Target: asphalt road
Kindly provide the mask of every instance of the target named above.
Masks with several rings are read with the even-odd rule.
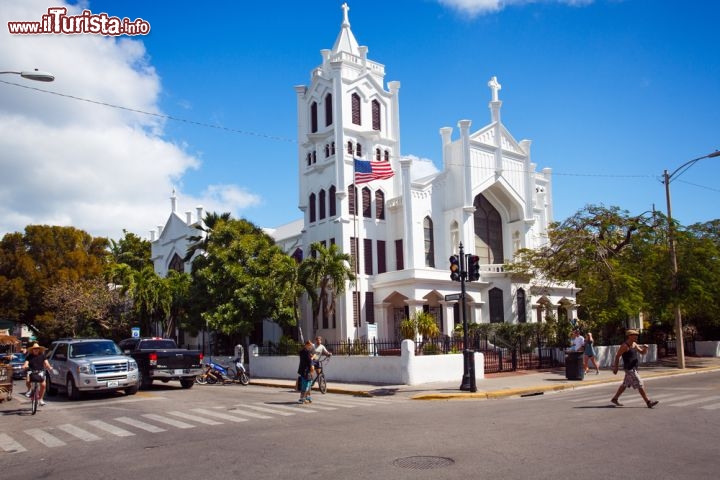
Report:
[[[367,398],[315,393],[313,405],[295,405],[297,394],[286,389],[252,386],[198,386],[186,391],[170,383],[130,397],[119,394],[69,402],[62,396],[48,399],[48,406],[32,417],[24,397],[0,404],[0,471],[3,478],[44,478],[81,480],[102,478],[221,479],[333,478],[442,479],[470,478],[477,479],[554,479],[576,476],[584,480],[629,477],[636,479],[717,479],[719,466],[717,439],[720,423],[720,372],[657,379],[647,382],[648,393],[661,402],[655,409],[647,409],[637,393],[629,390],[623,396],[624,408],[611,407],[609,401],[617,385],[606,385],[534,396],[484,400],[420,401],[401,396]]]

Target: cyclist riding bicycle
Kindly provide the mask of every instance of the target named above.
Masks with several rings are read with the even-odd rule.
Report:
[[[320,363],[323,357],[329,357],[333,354],[322,344],[323,340],[322,336],[317,336],[315,340],[313,356],[313,364],[315,371],[316,375],[313,384],[321,372],[322,367]]]
[[[40,399],[39,403],[40,407],[45,405],[43,398],[46,386],[46,381],[44,372],[52,368],[45,356],[45,347],[40,346],[38,343],[34,343],[30,348],[22,368],[28,370],[26,380],[27,391],[24,395],[29,398],[32,393],[30,376],[32,371],[38,371],[43,372],[43,379],[40,385],[40,390],[39,395]]]

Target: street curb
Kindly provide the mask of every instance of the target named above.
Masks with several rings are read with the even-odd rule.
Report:
[[[328,393],[342,394],[366,397],[374,397],[374,395],[368,391],[359,391],[340,388],[334,387],[328,387],[327,390]],[[250,385],[279,388],[284,388],[295,391],[295,383],[289,384],[284,384],[261,382],[253,381],[252,378],[249,384]],[[318,394],[323,395],[318,391],[313,389],[313,392],[317,392]]]
[[[570,390],[611,383],[617,383],[618,379],[614,377],[613,378],[587,381],[583,381],[578,383],[557,385],[536,386],[517,388],[513,388],[491,391],[466,393],[462,392],[450,393],[437,393],[419,394],[409,398],[413,400],[451,400],[474,399],[487,399],[500,398],[525,395],[529,396],[551,391],[557,391]],[[716,371],[720,371],[720,367],[702,367],[688,371],[687,369],[683,370],[641,374],[644,379],[705,373]]]

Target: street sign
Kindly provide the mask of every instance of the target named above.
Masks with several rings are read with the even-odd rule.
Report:
[[[140,336],[140,328],[138,327],[132,327],[131,330],[131,337],[134,338],[139,338]]]
[[[445,301],[456,301],[461,299],[462,295],[461,293],[459,293],[455,294],[445,295]]]

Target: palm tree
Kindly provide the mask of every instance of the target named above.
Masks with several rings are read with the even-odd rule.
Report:
[[[341,252],[336,244],[331,244],[327,248],[318,241],[310,245],[310,255],[302,261],[299,267],[299,281],[304,288],[311,300],[313,315],[313,327],[317,329],[317,323],[320,312],[326,317],[330,318],[335,313],[336,297],[346,291],[346,282],[354,283],[356,276],[350,266],[351,255]]]
[[[212,232],[220,222],[228,222],[231,218],[231,212],[226,212],[219,214],[212,212],[207,212],[202,222],[198,223],[195,228],[199,230],[198,235],[188,237],[188,241],[192,242],[188,247],[184,260],[186,262],[190,261],[198,251],[206,252],[209,242],[209,238]]]

